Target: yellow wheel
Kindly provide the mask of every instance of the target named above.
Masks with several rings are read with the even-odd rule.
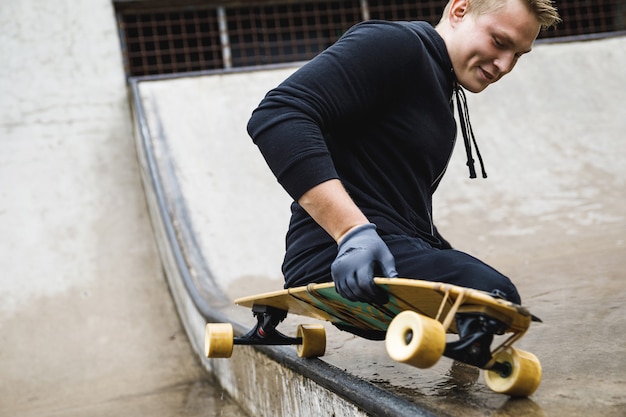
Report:
[[[326,335],[324,326],[320,324],[304,324],[297,327],[297,337],[302,339],[302,343],[297,346],[297,353],[299,357],[304,358],[318,357],[324,355],[326,346]]]
[[[496,362],[504,364],[505,369],[500,372],[493,370],[485,371],[485,381],[488,387],[495,392],[505,394],[516,397],[527,397],[534,393],[540,384],[542,373],[542,369],[539,361],[536,356],[531,353],[509,347],[495,356]]]
[[[404,311],[396,316],[391,322],[388,328],[385,342],[387,351],[389,355],[393,360],[421,368],[428,368],[434,365],[442,356],[446,345],[446,336],[445,331],[441,323],[433,319],[421,315],[412,311]]]
[[[229,323],[207,323],[205,330],[205,354],[207,358],[227,358],[231,357],[233,349],[234,339],[233,326]]]

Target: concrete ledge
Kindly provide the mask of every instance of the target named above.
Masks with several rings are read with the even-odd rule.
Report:
[[[151,135],[145,120],[143,106],[138,93],[138,80],[131,80],[130,84],[137,150],[145,192],[160,253],[169,284],[181,318],[192,346],[205,367],[222,387],[250,414],[256,416],[286,415],[295,417],[316,415],[349,416],[434,416],[430,412],[413,403],[398,397],[370,383],[354,377],[319,359],[300,360],[292,349],[277,347],[238,347],[230,360],[207,359],[203,357],[204,327],[207,322],[232,321],[237,334],[243,334],[245,327],[224,312],[229,303],[219,287],[211,278],[207,265],[203,265],[203,257],[196,244],[185,213],[184,201],[166,190],[171,190],[177,181],[158,167],[153,152]]]

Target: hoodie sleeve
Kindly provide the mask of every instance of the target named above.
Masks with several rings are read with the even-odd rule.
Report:
[[[390,22],[369,22],[356,25],[333,45],[303,66],[276,88],[269,92],[252,114],[247,126],[248,132],[259,149],[277,179],[296,202],[307,190],[327,180],[339,178],[326,142],[336,124],[357,123],[379,106],[394,99],[410,79],[416,76],[415,69],[421,58],[411,50],[411,43],[420,40],[410,29]]]

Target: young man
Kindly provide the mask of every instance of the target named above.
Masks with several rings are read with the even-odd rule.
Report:
[[[348,299],[384,303],[386,298],[373,283],[373,276],[402,277],[450,283],[496,293],[516,303],[522,301],[515,287],[509,279],[479,260],[452,248],[433,225],[432,197],[445,171],[454,146],[456,133],[452,97],[456,94],[470,171],[473,177],[472,134],[467,118],[461,86],[472,92],[480,92],[512,70],[519,58],[530,51],[540,29],[554,25],[560,19],[550,0],[450,0],[436,29],[424,22],[400,22],[368,21],[354,26],[339,40],[266,95],[249,120],[248,131],[278,180],[294,200],[283,269],[286,287],[333,280],[340,294]]]

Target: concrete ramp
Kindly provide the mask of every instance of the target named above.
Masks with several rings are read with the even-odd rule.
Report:
[[[533,327],[518,347],[534,352],[544,364],[543,384],[531,399],[512,400],[489,391],[476,370],[442,359],[432,370],[417,370],[388,360],[381,343],[366,341],[328,327],[329,338],[328,355],[319,360],[299,360],[289,348],[237,348],[232,360],[204,360],[204,364],[251,415],[439,415],[622,416],[626,413],[626,349],[626,318],[622,308],[626,302],[624,246],[626,200],[624,150],[626,86],[626,37],[617,37],[593,41],[537,45],[531,54],[524,57],[513,73],[481,94],[468,97],[472,122],[490,179],[468,180],[462,149],[457,150],[436,197],[435,219],[442,233],[458,248],[479,257],[513,278],[527,306],[545,322]],[[138,143],[145,187],[162,256],[179,311],[195,350],[201,355],[205,321],[233,321],[240,333],[254,323],[248,310],[231,305],[235,297],[282,288],[281,265],[290,202],[245,132],[248,117],[265,93],[295,70],[294,66],[253,71],[207,74],[185,78],[133,80],[132,84]],[[284,326],[286,334],[295,320],[291,317]]]

